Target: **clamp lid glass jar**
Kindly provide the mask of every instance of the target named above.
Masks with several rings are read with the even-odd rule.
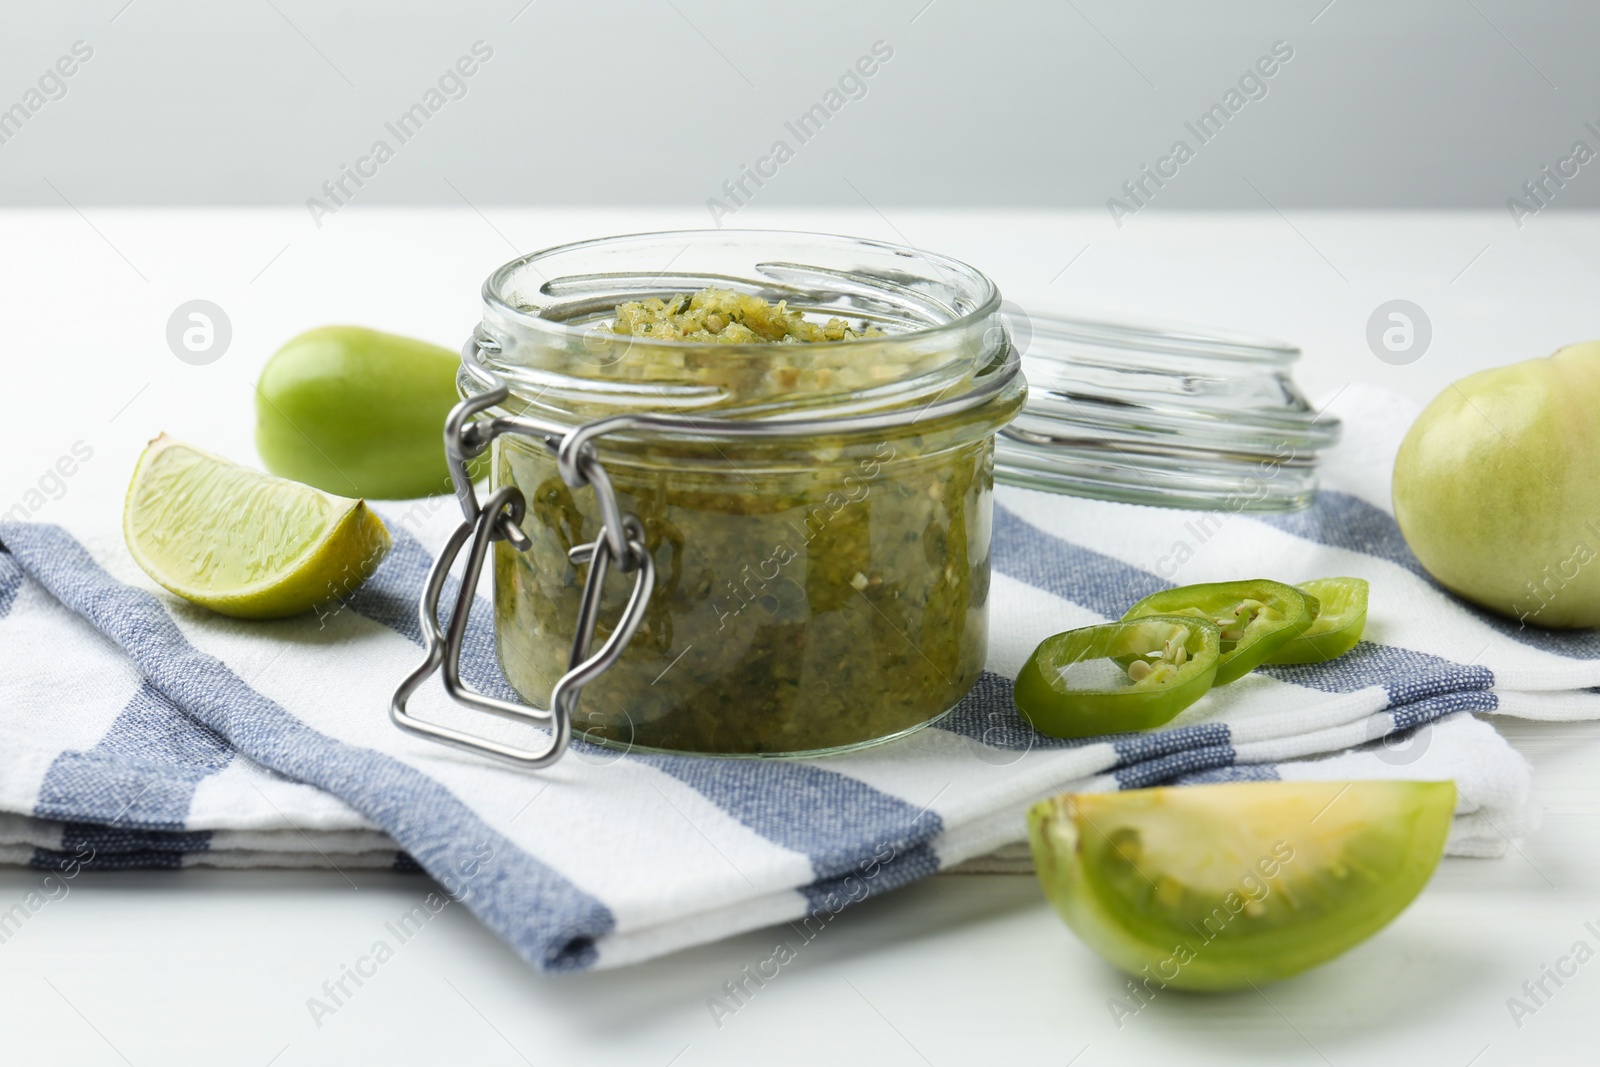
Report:
[[[875,743],[924,725],[952,708],[975,682],[985,660],[994,436],[1019,410],[1026,390],[999,315],[999,294],[986,276],[954,260],[892,245],[824,235],[728,230],[635,235],[565,246],[521,258],[495,271],[484,287],[485,317],[465,355],[461,391],[498,425],[491,470],[493,500],[513,488],[524,502],[512,532],[494,545],[496,640],[501,667],[514,688],[534,704],[549,701],[595,639],[609,642],[626,626],[626,646],[587,677],[570,727],[584,739],[607,745],[727,755],[809,755]],[[617,304],[692,292],[708,286],[752,294],[813,316],[843,318],[862,338],[794,344],[694,344],[612,332]],[[590,559],[612,533],[613,572],[588,604]],[[653,573],[644,594],[641,563]]]

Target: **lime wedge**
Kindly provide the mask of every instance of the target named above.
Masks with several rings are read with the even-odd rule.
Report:
[[[333,496],[304,485],[241,467],[162,434],[150,443],[137,464],[125,503],[124,536],[133,558],[154,580],[177,595],[228,616],[262,619],[292,616],[349,593],[370,576],[392,544],[383,522],[362,501]]]

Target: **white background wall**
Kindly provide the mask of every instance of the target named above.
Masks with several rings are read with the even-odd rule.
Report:
[[[1295,55],[1155,199],[1156,208],[1367,207],[1497,208],[1581,137],[1600,150],[1584,120],[1600,121],[1600,5],[1579,0],[1531,4],[1502,0],[1256,0],[1116,2],[1112,0],[830,0],[809,4],[722,0],[525,0],[325,4],[304,0],[113,0],[51,5],[9,1],[0,24],[0,109],[17,102],[80,39],[94,55],[0,150],[0,205],[301,203],[383,137],[397,152],[359,192],[357,203],[629,203],[698,206],[784,134],[783,123],[814,103],[879,39],[895,54],[759,194],[762,204],[949,204],[1098,206],[1185,133],[1183,125],[1217,100],[1276,41],[1287,41]],[[494,57],[404,146],[383,129],[479,39]],[[1591,165],[1558,194],[1556,206],[1600,206],[1600,164]]]

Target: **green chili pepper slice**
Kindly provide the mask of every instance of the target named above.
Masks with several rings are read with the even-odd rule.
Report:
[[[1367,619],[1369,586],[1367,580],[1356,578],[1325,578],[1302,583],[1297,587],[1319,601],[1319,610],[1311,626],[1301,634],[1285,643],[1263,662],[1274,665],[1311,664],[1329,661],[1351,650],[1361,639]]]
[[[1124,621],[1152,615],[1190,615],[1213,621],[1221,630],[1221,645],[1215,685],[1229,684],[1261,664],[1283,645],[1309,628],[1317,612],[1317,601],[1291,585],[1264,579],[1198,584],[1157,592],[1137,602],[1123,617]]]
[[[1212,686],[1220,656],[1220,630],[1212,621],[1191,616],[1154,615],[1131,621],[1113,622],[1059,633],[1041,642],[1020,672],[1014,686],[1014,701],[1020,713],[1036,730],[1055,737],[1077,738],[1147,729],[1164,724],[1204,695]]]

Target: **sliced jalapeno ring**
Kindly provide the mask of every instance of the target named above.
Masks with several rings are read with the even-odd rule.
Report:
[[[1318,601],[1320,607],[1310,627],[1284,644],[1263,662],[1274,665],[1325,663],[1351,650],[1361,639],[1367,619],[1369,586],[1367,580],[1356,578],[1325,578],[1302,583],[1298,588]]]
[[[1040,732],[1056,737],[1075,738],[1148,729],[1165,724],[1211,689],[1220,656],[1220,629],[1211,621],[1191,616],[1153,615],[1133,620],[1096,625],[1053,635],[1038,646],[1019,674],[1013,690],[1018,712]]]
[[[1220,629],[1220,653],[1215,685],[1225,685],[1248,673],[1293,638],[1310,628],[1316,611],[1316,601],[1291,585],[1264,579],[1190,585],[1155,593],[1139,601],[1122,617],[1124,621],[1155,615],[1191,615],[1214,623]]]

